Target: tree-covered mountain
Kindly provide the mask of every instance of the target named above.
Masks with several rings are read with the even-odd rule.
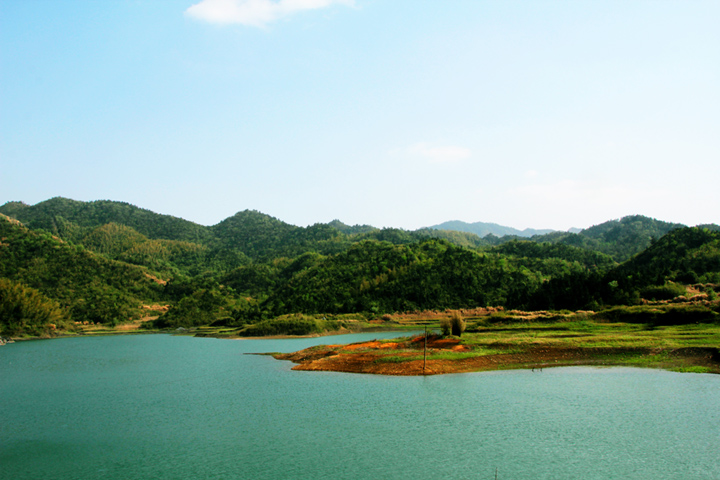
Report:
[[[50,335],[55,331],[69,329],[71,326],[59,303],[47,297],[37,290],[20,283],[4,278],[0,278],[0,335],[10,337],[26,334],[36,336]]]
[[[554,232],[529,238],[487,235],[484,239],[473,233],[432,229],[408,230],[345,225],[338,221],[306,227],[295,226],[259,212],[246,210],[208,227],[118,202],[80,202],[57,198],[31,206],[15,202],[3,205],[0,210],[19,220],[3,216],[0,222],[0,314],[6,332],[38,334],[74,322],[120,323],[140,315],[139,305],[151,303],[170,304],[170,310],[155,321],[156,326],[164,328],[205,324],[254,325],[282,315],[362,313],[369,316],[408,310],[436,310],[493,306],[527,309],[595,309],[681,294],[688,283],[720,284],[718,228],[689,228],[639,216],[607,222],[577,233]],[[278,331],[273,326],[256,331]]]
[[[213,234],[217,244],[224,248],[240,251],[254,260],[267,260],[278,257],[294,257],[308,250],[315,250],[328,253],[341,250],[347,246],[347,236],[331,226],[323,224],[317,224],[304,228],[291,225],[265,214],[255,211],[246,210],[224,220],[211,228]]]
[[[523,307],[546,280],[580,273],[603,272],[616,265],[608,256],[564,245],[538,244],[529,241],[512,243],[484,252],[461,247],[439,239],[427,239],[412,243],[394,244],[372,239],[355,243],[347,250],[336,255],[305,254],[292,261],[247,265],[230,272],[221,279],[222,283],[247,296],[256,297],[259,308],[277,315],[292,312],[315,313],[339,313],[368,312],[376,314],[408,310],[463,308],[491,305]]]
[[[532,237],[532,241],[555,243],[569,245],[604,253],[608,255],[618,262],[623,262],[647,248],[652,241],[661,237],[674,229],[685,228],[685,225],[665,222],[644,216],[637,215],[624,217],[619,220],[612,220],[583,230],[576,234],[567,232],[554,232],[544,235]]]
[[[707,283],[720,283],[720,231],[713,231],[706,228],[677,228],[652,243],[650,247],[628,261],[610,271],[606,277],[610,281],[616,281],[619,288],[626,291],[643,289],[650,286],[663,285],[669,282],[688,284]]]
[[[349,226],[337,219],[331,221],[328,225],[345,234],[350,235],[365,233],[375,230],[377,228],[369,225],[359,225]]]
[[[347,251],[329,257],[317,256],[299,259],[303,264],[300,268],[290,265],[294,272],[278,285],[264,304],[269,310],[277,314],[293,311],[308,313],[347,313],[361,311],[384,313],[398,311],[455,308],[464,308],[504,303],[508,295],[507,286],[516,284],[520,271],[498,257],[458,247],[441,240],[431,239],[412,244],[400,245],[368,240],[355,244]]]
[[[103,200],[88,202],[77,201],[60,197],[56,197],[32,206],[19,202],[10,202],[0,206],[0,213],[16,219],[32,229],[43,229],[65,239],[74,239],[76,235],[84,233],[84,229],[96,227],[111,223],[127,226],[152,239],[161,239],[176,240],[204,244],[210,240],[210,233],[207,228],[192,222],[168,215],[163,215],[122,202]]]
[[[306,227],[298,227],[257,211],[244,210],[212,226],[204,226],[175,217],[159,214],[122,202],[105,201],[83,202],[57,197],[31,206],[20,202],[10,202],[0,206],[0,212],[18,220],[30,228],[46,230],[64,240],[83,245],[92,250],[112,258],[163,270],[174,269],[186,273],[191,268],[195,273],[208,270],[218,272],[227,271],[252,261],[265,261],[280,257],[293,258],[307,251],[315,251],[325,254],[342,252],[355,242],[368,239],[376,239],[398,244],[409,243],[428,238],[442,238],[462,246],[476,246],[487,244],[475,235],[462,232],[422,229],[414,232],[398,229],[378,229],[367,225],[350,227],[336,220],[328,224],[317,224]],[[188,263],[195,263],[192,269]]]
[[[598,250],[611,256],[619,261],[625,260],[647,248],[653,241],[676,229],[685,228],[683,224],[670,223],[638,215],[633,216],[626,216],[619,220],[613,220],[582,230],[579,235],[598,241]]]
[[[89,230],[86,234],[77,238],[75,242],[94,252],[115,260],[119,260],[132,264],[145,266],[153,270],[171,275],[181,273],[190,275],[197,273],[198,265],[213,265],[213,250],[205,245],[177,240],[157,239],[149,239],[131,227],[110,223]],[[242,263],[247,263],[249,259],[244,259]]]
[[[635,304],[644,299],[653,300],[670,299],[684,294],[686,290],[683,285],[702,284],[712,297],[716,285],[720,284],[720,232],[698,227],[686,227],[670,231],[639,254],[607,271],[588,271],[556,276],[543,284],[530,303],[530,308],[597,308],[603,305]]]

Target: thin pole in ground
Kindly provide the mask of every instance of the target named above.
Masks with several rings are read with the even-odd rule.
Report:
[[[427,340],[427,326],[425,326],[424,341],[424,345],[423,364],[423,375],[425,375],[426,364],[426,360]]]

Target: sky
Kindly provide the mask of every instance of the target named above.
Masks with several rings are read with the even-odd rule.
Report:
[[[451,220],[492,222],[517,228],[584,228],[635,213],[682,224],[720,223],[720,4],[715,0],[509,1],[505,0],[0,0],[0,204],[19,200],[31,205],[56,196],[85,201],[110,199],[211,226],[243,209],[257,210],[300,227],[340,219],[343,223],[415,229]]]

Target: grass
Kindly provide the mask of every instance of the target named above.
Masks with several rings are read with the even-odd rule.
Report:
[[[423,360],[423,354],[417,355],[410,355],[404,356],[396,355],[380,356],[374,361],[377,363],[401,363],[413,361],[418,360]]]
[[[604,347],[618,348],[623,347],[657,347],[672,348],[695,347],[717,347],[720,343],[720,326],[713,324],[698,324],[651,327],[643,324],[611,323],[587,321],[576,322],[511,324],[495,327],[482,327],[474,333],[466,333],[463,337],[463,343],[469,345],[492,345],[497,343],[526,346],[531,345],[548,345],[558,347],[579,347],[583,348]]]
[[[712,373],[712,369],[708,367],[700,366],[687,366],[689,367],[672,368],[673,372],[674,371],[685,373]]]
[[[521,349],[499,349],[484,348],[470,351],[435,351],[427,354],[426,360],[445,360],[454,361],[482,356],[497,355],[503,354],[520,353]],[[417,350],[411,350],[396,350],[387,352],[383,351],[383,354],[390,354],[377,357],[376,362],[383,363],[400,363],[418,360],[423,360],[423,354],[416,354]]]
[[[469,351],[432,350],[427,353],[427,360],[441,360],[456,361],[480,356],[522,353],[543,347],[587,351],[588,364],[619,365],[668,369],[683,372],[705,373],[718,371],[717,367],[693,364],[699,360],[689,355],[675,355],[671,353],[678,349],[701,348],[717,350],[720,346],[720,324],[692,324],[663,326],[590,320],[583,319],[575,321],[547,322],[524,322],[475,327],[473,332],[466,332],[460,339],[460,345],[464,345]],[[375,363],[401,363],[422,360],[423,356],[416,347],[376,351]],[[402,344],[403,339],[391,339]]]

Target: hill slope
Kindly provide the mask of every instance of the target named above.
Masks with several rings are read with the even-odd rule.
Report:
[[[257,211],[242,211],[209,228],[119,202],[79,202],[57,198],[31,206],[13,201],[0,209],[32,223],[33,229],[2,216],[0,227],[0,314],[14,318],[12,330],[24,329],[22,316],[34,317],[35,332],[44,331],[63,320],[114,323],[138,317],[142,303],[159,302],[173,306],[155,325],[164,327],[189,326],[219,322],[223,325],[247,325],[280,315],[362,313],[372,316],[398,311],[496,306],[529,309],[594,309],[608,305],[639,302],[641,297],[676,295],[685,286],[674,287],[675,283],[720,283],[719,234],[708,229],[691,229],[637,215],[601,224],[577,233],[555,232],[521,240],[510,236],[481,238],[473,233],[431,229],[412,231],[364,226],[349,227],[338,221],[299,228]]]
[[[139,316],[141,303],[158,301],[162,295],[162,287],[147,269],[107,259],[78,246],[69,244],[47,233],[33,231],[3,215],[0,219],[0,277],[37,291],[62,307],[63,317],[76,321],[99,322],[113,324]]]
[[[612,220],[583,230],[576,234],[567,232],[554,232],[544,235],[532,237],[532,241],[564,244],[601,252],[611,257],[618,262],[623,262],[647,248],[653,240],[661,237],[674,229],[685,228],[684,225],[665,222],[644,216],[636,215],[624,217],[619,220]]]
[[[0,213],[17,219],[29,228],[46,230],[65,239],[74,239],[79,230],[96,227],[111,223],[127,226],[152,239],[160,239],[177,240],[205,244],[211,239],[207,227],[169,215],[163,215],[122,202],[103,200],[88,202],[82,202],[60,197],[56,197],[32,206],[19,202],[10,202],[0,206]]]

